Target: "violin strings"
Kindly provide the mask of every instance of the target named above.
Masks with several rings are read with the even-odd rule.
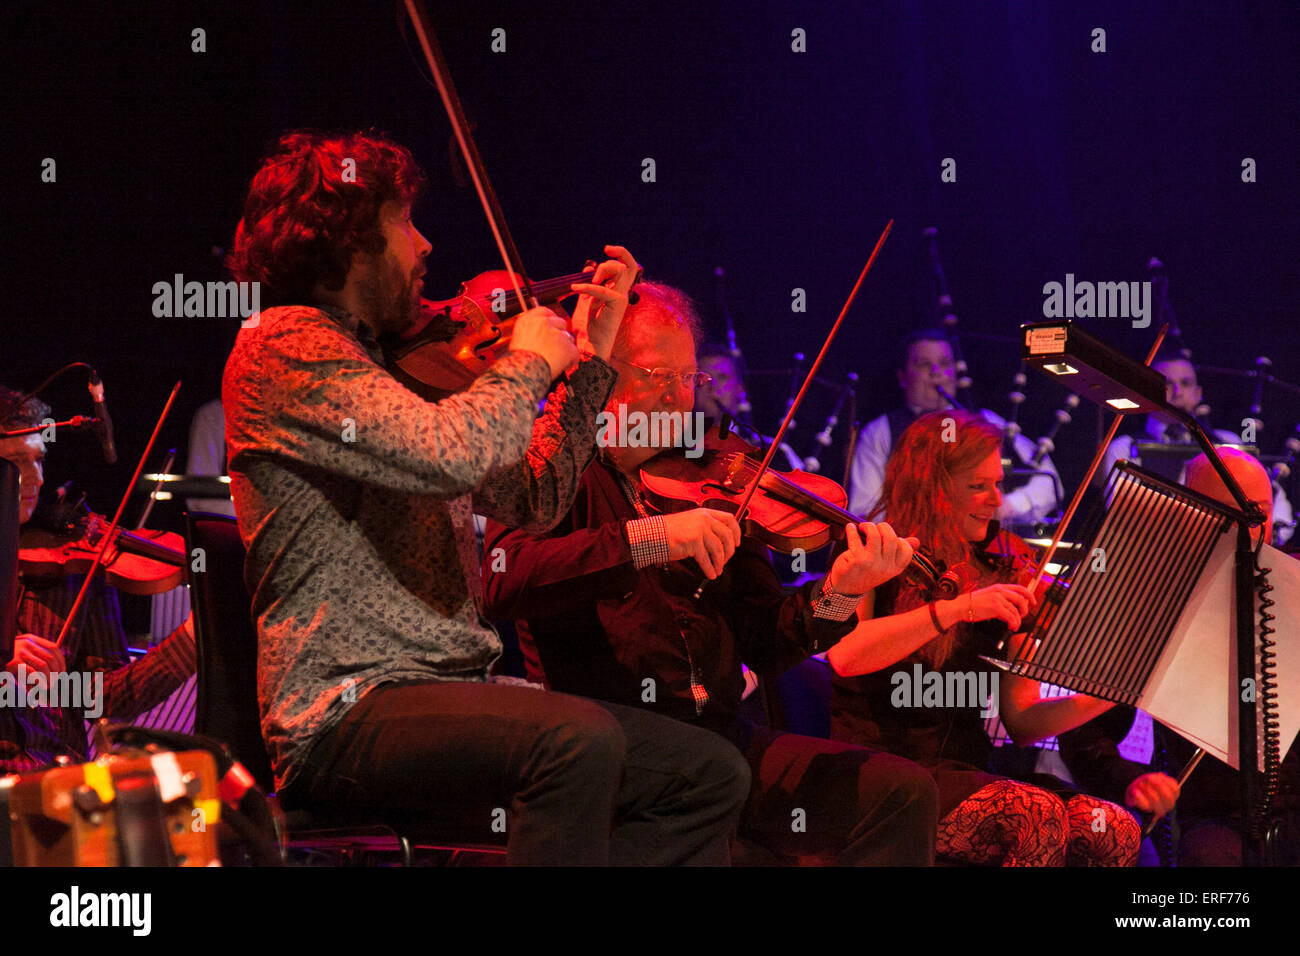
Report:
[[[590,273],[578,273],[570,275],[533,283],[532,288],[534,296],[540,299],[556,291],[568,290],[570,285],[576,282],[586,281]],[[522,309],[518,295],[512,291],[506,291],[507,311],[511,312],[517,309]]]
[[[793,489],[801,495],[818,498],[819,504],[823,504],[828,508],[833,509],[837,517],[856,521],[856,517],[844,509],[814,494],[780,473],[769,469],[767,473],[779,485],[788,490]],[[758,470],[758,465],[746,456],[742,456],[742,469],[748,482]]]

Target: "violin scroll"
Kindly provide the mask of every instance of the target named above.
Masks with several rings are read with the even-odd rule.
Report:
[[[905,582],[921,590],[928,600],[949,600],[956,597],[960,592],[960,583],[957,577],[948,571],[946,563],[917,547],[908,566],[903,573]]]

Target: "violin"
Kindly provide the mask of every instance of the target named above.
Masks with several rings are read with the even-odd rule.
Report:
[[[591,280],[590,271],[530,283],[521,276],[502,270],[489,270],[462,284],[456,296],[439,302],[421,299],[419,320],[397,340],[383,343],[387,366],[397,379],[427,399],[436,400],[463,390],[507,352],[515,318],[533,305],[521,299],[514,287],[519,286],[540,305],[552,305],[576,293],[570,286]]]
[[[972,559],[950,569],[947,575],[952,579],[957,593],[964,593],[995,583],[1007,583],[1028,586],[1037,575],[1037,569],[1041,556],[1039,550],[1026,542],[1016,534],[1000,527],[1000,523],[995,520],[990,523],[985,540],[972,544]],[[1040,633],[1050,627],[1066,595],[1066,584],[1048,574],[1043,574],[1042,579],[1048,586],[1041,599],[1021,623],[1020,632],[1026,634]],[[976,622],[973,627],[977,640],[993,654],[1000,655],[1005,652],[1012,630],[999,618]],[[1032,652],[1028,644],[1017,649],[1017,655]]]
[[[106,582],[122,592],[139,595],[155,595],[174,589],[181,584],[186,552],[183,536],[173,532],[143,530],[129,531],[120,528],[114,533],[103,562]],[[19,573],[25,580],[58,579],[74,574],[84,574],[90,571],[110,523],[105,517],[87,512],[69,527],[59,531],[34,528],[21,531],[19,552]]]
[[[988,534],[984,540],[973,545],[974,558],[1001,583],[1010,583],[1026,585],[1033,576],[1040,556],[1038,550],[1013,533],[1000,527],[1000,523],[995,520],[989,523]]]
[[[845,489],[826,476],[800,471],[778,472],[770,468],[761,475],[743,520],[742,530],[778,552],[789,554],[799,547],[805,551],[816,550],[843,536],[845,525],[865,520],[844,509],[848,499]],[[735,513],[755,482],[761,460],[755,447],[731,431],[725,435],[708,427],[701,457],[688,459],[677,450],[669,450],[648,461],[639,472],[646,501],[663,513],[702,506]],[[946,573],[945,563],[916,548],[904,578],[943,599],[956,596],[955,580]]]

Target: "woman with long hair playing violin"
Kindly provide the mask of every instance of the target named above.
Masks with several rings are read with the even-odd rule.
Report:
[[[999,635],[1018,631],[1035,603],[1028,589],[1017,581],[1017,563],[1027,564],[1032,550],[1018,537],[998,530],[993,518],[1001,502],[1000,432],[978,415],[954,409],[922,416],[904,432],[888,464],[879,506],[899,536],[914,536],[931,556],[945,562],[961,583],[961,591],[951,600],[931,600],[932,595],[899,577],[866,595],[858,610],[859,625],[827,654],[836,675],[831,733],[835,739],[887,750],[930,768],[940,789],[940,814],[936,850],[939,857],[979,864],[1024,865],[1132,865],[1141,839],[1136,821],[1122,807],[1081,794],[1055,792],[985,772],[991,747],[983,719],[996,709],[1016,744],[1030,744],[1077,726],[1111,705],[1082,695],[1042,700],[1037,682],[1002,673],[979,657],[995,654]]]

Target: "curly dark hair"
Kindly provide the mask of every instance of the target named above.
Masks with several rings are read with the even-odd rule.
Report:
[[[39,398],[29,396],[24,402],[22,393],[4,386],[0,385],[0,429],[10,430],[38,425],[51,415],[52,411],[51,407]]]
[[[355,252],[378,255],[386,248],[378,216],[383,203],[394,200],[407,207],[415,202],[424,186],[424,176],[408,150],[375,132],[351,132],[333,136],[303,129],[283,134],[254,177],[226,264],[237,281],[258,281],[262,307],[310,303],[317,283],[334,292],[343,287]]]

